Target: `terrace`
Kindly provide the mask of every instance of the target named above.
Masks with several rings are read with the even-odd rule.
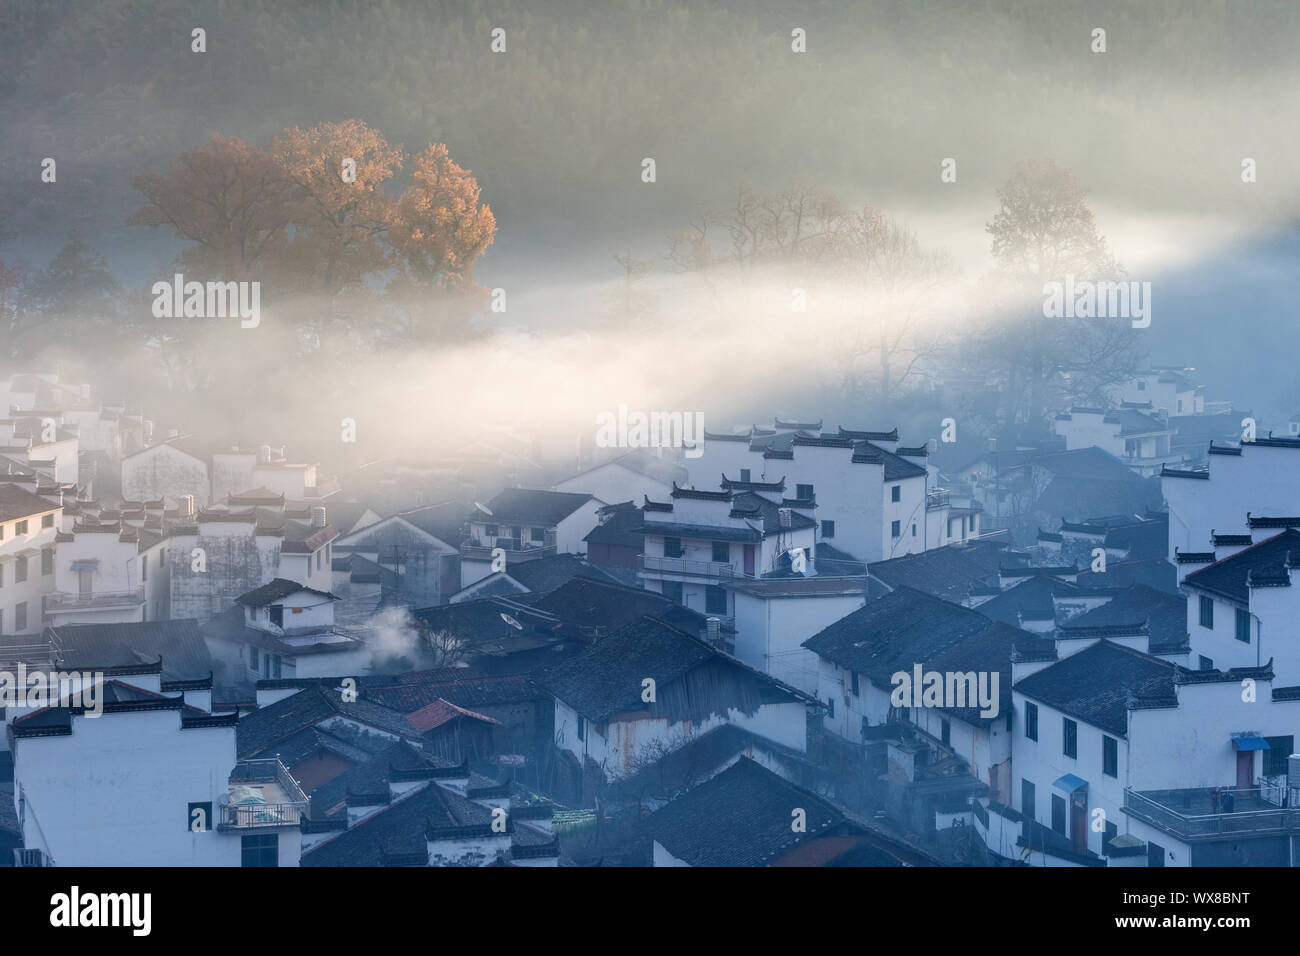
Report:
[[[1300,788],[1262,782],[1260,787],[1220,787],[1220,794],[1233,794],[1233,811],[1225,813],[1221,798],[1217,813],[1213,807],[1212,788],[1197,788],[1143,791],[1125,790],[1124,810],[1128,814],[1187,841],[1213,840],[1234,836],[1260,836],[1280,834],[1300,834]]]
[[[221,830],[299,826],[308,806],[308,798],[280,761],[273,758],[241,761],[230,774],[227,794],[219,805],[217,825]]]

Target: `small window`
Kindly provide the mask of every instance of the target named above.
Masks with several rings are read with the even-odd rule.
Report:
[[[282,675],[282,659],[280,655],[274,655],[273,659],[272,674],[273,679],[281,679]]]
[[[577,739],[584,742],[586,733],[586,722],[584,717],[580,713],[577,717],[577,725],[576,727]]]
[[[42,528],[53,528],[55,523],[55,517],[53,513],[42,515],[41,524]]]
[[[535,542],[544,542],[545,538],[545,527],[530,527],[530,539]]]
[[[1052,794],[1051,799],[1051,828],[1063,836],[1065,833],[1066,803],[1063,797],[1056,794]]]
[[[146,583],[148,574],[148,555],[146,554],[141,557],[141,581]]]
[[[268,834],[246,835],[241,838],[241,867],[278,867],[278,834]]]
[[[891,537],[896,538],[901,537],[901,521],[896,520],[891,523]]]
[[[664,537],[664,556],[670,558],[681,558],[683,551],[680,537]]]
[[[1137,383],[1137,387],[1139,391],[1146,391],[1146,382],[1143,380],[1139,380]]]
[[[851,681],[851,692],[855,697],[860,695],[859,674],[855,671],[850,673]]]
[[[1251,639],[1250,614],[1248,611],[1239,608],[1235,610],[1235,636],[1238,641],[1249,644]]]
[[[209,832],[212,828],[212,802],[192,802],[188,804],[187,821],[187,830],[194,832]]]
[[[18,556],[15,561],[15,583],[21,583],[27,581],[27,568],[28,560],[26,556]]]
[[[832,539],[835,535],[835,522],[832,520],[824,520],[821,522],[822,534],[823,539]]]
[[[250,645],[249,650],[249,657],[250,669],[255,672],[259,669],[259,648]]]
[[[917,526],[915,522],[911,526],[911,534],[913,538],[917,537]]]
[[[1263,739],[1269,744],[1269,750],[1263,752],[1263,768],[1262,772],[1264,776],[1276,776],[1288,773],[1288,755],[1295,753],[1294,736],[1267,737]]]
[[[1025,708],[1025,734],[1026,738],[1037,741],[1038,739],[1038,708],[1036,704],[1032,703],[1026,703]]]
[[[712,544],[712,560],[716,563],[728,563],[730,560],[730,544],[726,542],[713,541]]]
[[[891,502],[901,502],[901,485],[895,485],[891,486]]]
[[[494,524],[485,524],[485,535],[488,537],[496,537],[498,534],[498,525]]]
[[[949,720],[945,719],[941,719],[941,741],[944,746],[949,746],[951,742],[951,726]]]
[[[827,697],[828,713],[828,717],[832,719],[835,717],[835,702],[833,697]]]
[[[0,524],[0,540],[3,540],[5,535],[4,534],[5,526],[2,524]]]
[[[283,620],[284,610],[283,605],[272,605],[269,609],[269,620],[271,624],[277,627],[283,627]]]
[[[26,519],[15,522],[15,535],[24,535],[28,533],[28,521]]]
[[[709,585],[705,587],[705,613],[726,615],[728,607],[727,591],[723,587]]]
[[[1077,723],[1067,718],[1063,718],[1063,754],[1068,757],[1077,759]]]
[[[1214,602],[1210,597],[1202,595],[1199,599],[1199,618],[1200,626],[1210,629],[1214,628]]]
[[[41,572],[42,576],[47,576],[54,573],[54,550],[50,549],[46,549],[42,551],[41,560]]]
[[[663,595],[670,600],[678,604],[683,604],[683,586],[681,581],[661,581],[662,591]]]
[[[1028,780],[1022,778],[1021,805],[1021,811],[1022,815],[1031,820],[1035,819],[1036,814],[1035,805],[1035,785]]]
[[[796,484],[796,499],[805,501],[814,498],[814,486],[811,484]]]
[[[1199,670],[1206,671],[1213,670],[1213,660],[1203,655],[1199,655]]]
[[[1103,775],[1117,778],[1118,774],[1117,740],[1107,735],[1103,735]]]
[[[751,473],[750,469],[740,469],[740,482],[748,482],[752,481],[750,477]]]
[[[27,628],[27,602],[21,602],[15,605],[15,630],[20,633]]]

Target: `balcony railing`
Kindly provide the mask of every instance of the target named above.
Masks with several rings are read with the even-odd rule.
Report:
[[[1220,801],[1217,813],[1213,808],[1210,788],[1200,788],[1138,792],[1126,788],[1124,806],[1126,813],[1186,840],[1209,840],[1238,835],[1300,834],[1300,788],[1266,786],[1245,788],[1238,787],[1220,788]],[[1233,811],[1227,812],[1223,809],[1222,796],[1225,792],[1233,794]],[[1280,806],[1276,801],[1284,801],[1286,806]]]
[[[137,606],[145,602],[144,588],[140,587],[129,590],[88,592],[84,593],[54,592],[44,596],[46,613],[53,613]]]
[[[644,571],[722,578],[739,577],[753,577],[736,568],[735,564],[686,559],[682,557],[669,557],[642,555],[638,557],[639,567]]]
[[[948,507],[950,503],[950,492],[946,489],[933,489],[927,493],[926,504],[927,510],[933,510]]]
[[[230,803],[229,794],[219,803],[217,825],[219,829],[290,827],[300,825],[308,806],[308,798],[280,761],[274,758],[241,761],[229,777],[229,785],[252,784],[273,785],[272,794],[278,796],[282,795],[284,799],[259,803]]]
[[[546,531],[542,541],[525,538],[515,538],[511,536],[486,536],[480,537],[468,536],[462,539],[459,550],[462,558],[484,560],[491,560],[494,550],[500,549],[504,551],[508,562],[534,559],[554,555],[556,551],[556,536],[554,531]]]

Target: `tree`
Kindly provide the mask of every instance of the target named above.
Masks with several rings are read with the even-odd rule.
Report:
[[[91,351],[111,343],[120,333],[122,291],[109,269],[105,257],[87,244],[77,230],[68,233],[65,243],[46,269],[35,275],[25,286],[25,300],[21,320],[15,306],[14,319],[18,321],[21,346],[24,356],[34,356],[44,348],[59,345],[72,345]]]

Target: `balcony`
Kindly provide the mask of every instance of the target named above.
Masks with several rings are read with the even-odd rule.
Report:
[[[227,794],[219,804],[217,826],[220,830],[300,826],[308,806],[308,798],[278,759],[258,759],[240,762],[229,777]]]
[[[935,510],[949,507],[950,503],[950,494],[948,489],[933,489],[927,492],[926,503],[927,510]]]
[[[462,559],[473,560],[492,561],[494,550],[500,549],[504,551],[507,563],[532,560],[556,555],[556,536],[554,530],[546,530],[542,541],[507,536],[485,537],[468,536],[462,539],[459,549]]]
[[[1221,793],[1232,792],[1234,801],[1233,812],[1224,812],[1221,804],[1217,814],[1213,809],[1210,788],[1144,791],[1125,790],[1124,810],[1129,815],[1189,842],[1214,840],[1239,836],[1263,836],[1283,834],[1300,834],[1300,789],[1267,784],[1261,787],[1240,788],[1232,787],[1221,788]]]
[[[53,614],[135,607],[142,605],[145,601],[144,588],[140,587],[132,590],[87,592],[85,593],[53,592],[44,596],[44,610],[46,614]]]
[[[686,559],[682,557],[668,557],[641,555],[638,559],[638,565],[643,572],[678,574],[713,578],[754,577],[738,570],[734,564]]]

